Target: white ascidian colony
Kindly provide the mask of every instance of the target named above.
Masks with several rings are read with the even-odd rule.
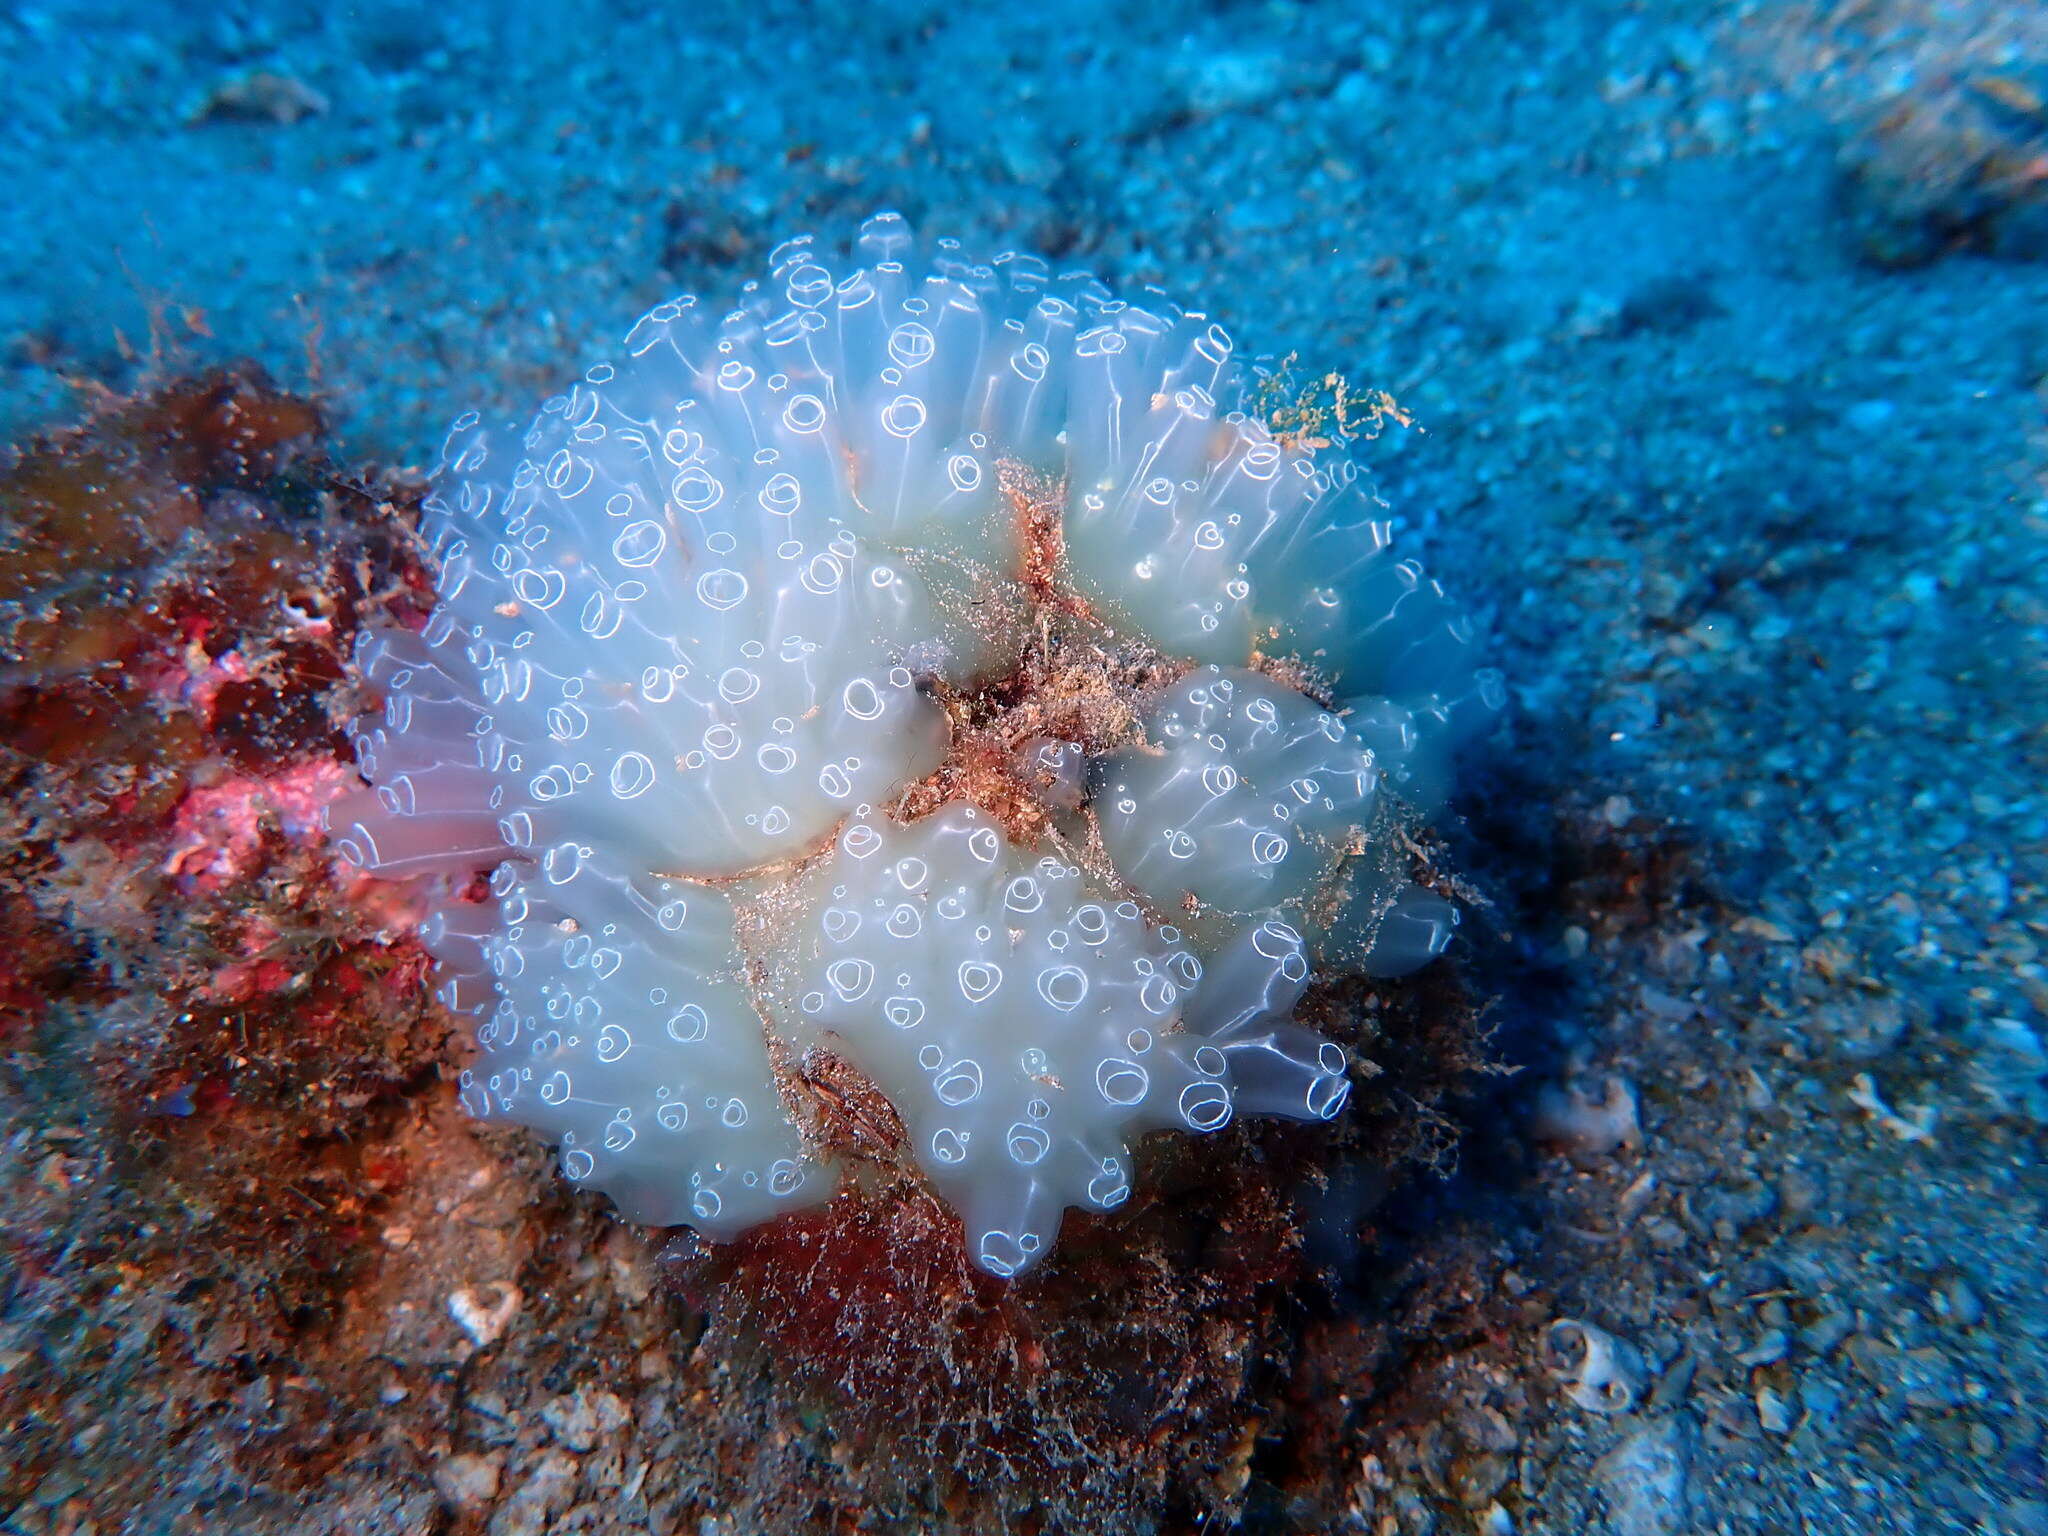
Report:
[[[1454,751],[1497,715],[1500,680],[1476,665],[1470,625],[1413,563],[1397,560],[1353,465],[1277,439],[1247,410],[1250,383],[1222,329],[1150,292],[1122,301],[1097,280],[1015,253],[978,265],[944,240],[921,256],[903,219],[885,213],[863,227],[854,272],[834,274],[807,240],[791,241],[723,317],[686,298],[658,307],[523,432],[458,420],[424,511],[439,600],[425,628],[367,635],[359,662],[383,703],[355,732],[365,788],[329,813],[339,850],[366,869],[425,881],[448,1003],[479,1020],[463,1102],[549,1136],[570,1179],[605,1191],[627,1217],[725,1236],[830,1195],[842,1170],[808,1146],[784,1100],[806,1051],[831,1050],[873,1081],[897,1109],[913,1156],[962,1217],[976,1262],[998,1276],[1020,1273],[1049,1252],[1066,1208],[1113,1209],[1130,1195],[1132,1140],[1156,1128],[1211,1133],[1240,1112],[1324,1120],[1347,1098],[1346,1053],[1290,1017],[1317,973],[1403,974],[1443,950],[1458,912],[1410,881],[1396,819],[1442,802]],[[1092,677],[1110,708],[1050,708],[1031,685],[1057,675],[1070,705]]]

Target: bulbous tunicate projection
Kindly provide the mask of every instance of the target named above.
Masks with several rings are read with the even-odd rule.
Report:
[[[837,517],[836,483],[775,467],[815,457],[820,431],[740,362],[720,363],[711,334],[677,314],[641,330],[632,388],[608,369],[548,404],[524,438],[510,443],[469,418],[457,424],[429,507],[442,574],[440,623],[425,636],[442,671],[472,672],[489,721],[479,746],[483,766],[502,776],[505,809],[522,815],[512,845],[536,848],[570,833],[643,848],[648,863],[680,875],[723,876],[801,852],[852,809],[932,770],[945,751],[945,720],[901,662],[908,651],[941,643],[929,591],[916,571],[851,532]],[[665,373],[702,396],[672,395],[665,414],[648,404],[648,376]],[[382,761],[388,733],[369,740],[373,759]]]
[[[477,1030],[478,1059],[460,1078],[461,1101],[476,1115],[528,1124],[558,1143],[562,1170],[571,1180],[603,1189],[629,1218],[663,1224],[688,1223],[714,1236],[732,1235],[776,1213],[824,1198],[837,1176],[811,1160],[779,1103],[753,1001],[734,969],[733,911],[723,894],[671,881],[621,875],[592,862],[592,849],[565,843],[547,851],[536,867],[501,866],[488,904],[442,908],[423,929],[423,938],[449,974],[492,978],[498,999]]]
[[[1260,908],[1280,908],[1325,956],[1336,954],[1374,976],[1404,975],[1442,951],[1458,918],[1454,907],[1409,883],[1387,838],[1371,836],[1379,797],[1379,757],[1344,720],[1299,692],[1255,671],[1209,667],[1196,669],[1162,695],[1145,718],[1147,740],[1107,759],[1096,807],[1104,842],[1122,875],[1157,906],[1199,933],[1234,924]]]
[[[1161,698],[1146,718],[1147,742],[1109,758],[1097,806],[1103,837],[1121,873],[1165,910],[1178,910],[1183,893],[1232,914],[1283,904],[1296,907],[1335,871],[1351,838],[1371,820],[1377,803],[1378,775],[1374,754],[1347,731],[1343,722],[1298,692],[1248,669],[1198,668]]]
[[[872,812],[852,822],[792,896],[795,916],[765,940],[773,1015],[785,1038],[838,1050],[881,1087],[902,1118],[916,1157],[965,1219],[971,1253],[995,1274],[1014,1274],[1048,1250],[1066,1206],[1111,1209],[1130,1193],[1129,1141],[1150,1129],[1218,1130],[1237,1108],[1310,1120],[1334,1115],[1348,1092],[1343,1051],[1286,1019],[1310,974],[1299,935],[1277,918],[1256,921],[1207,969],[1173,928],[1149,925],[1137,905],[1102,889],[1069,862],[1016,849],[987,814],[956,803],[906,828]]]
[[[977,1263],[1008,1275],[1045,1255],[1067,1205],[1107,1208],[1128,1189],[1128,1143],[1147,1129],[1212,1130],[1240,1112],[1322,1118],[1344,1101],[1344,1053],[1291,1020],[1313,968],[1399,974],[1443,949],[1457,908],[1413,884],[1381,827],[1389,799],[1425,812],[1447,793],[1453,754],[1501,709],[1500,679],[1475,665],[1475,630],[1416,565],[1398,558],[1355,469],[1266,430],[1228,335],[1204,315],[1015,253],[978,263],[944,240],[922,254],[902,218],[884,213],[863,226],[851,269],[836,274],[808,239],[790,240],[723,315],[687,298],[658,306],[523,429],[460,418],[449,437],[420,522],[437,598],[424,627],[367,631],[356,658],[376,707],[352,728],[366,786],[330,807],[335,847],[358,866],[422,882],[447,1004],[479,1021],[465,1104],[549,1135],[570,1178],[613,1195],[627,1215],[725,1234],[830,1193],[839,1173],[805,1142],[785,1101],[808,1081],[781,1068],[814,1046],[840,1052],[883,1087],[913,1138],[915,1157],[966,1218]],[[1278,677],[1313,676],[1328,710]]]

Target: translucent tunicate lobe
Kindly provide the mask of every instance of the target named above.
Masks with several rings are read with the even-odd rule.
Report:
[[[1208,972],[1195,952],[1062,858],[1018,849],[975,807],[956,803],[905,827],[873,812],[854,823],[789,896],[791,917],[762,945],[770,979],[768,1003],[781,1035],[799,1045],[827,1045],[848,1056],[887,1093],[935,1184],[962,1209],[972,1253],[996,1273],[1012,1273],[1049,1248],[1066,1206],[1110,1207],[1127,1190],[1130,1142],[1149,1129],[1217,1130],[1240,1108],[1310,1120],[1333,1114],[1345,1095],[1344,1053],[1286,1019],[1309,976],[1300,935],[1274,917],[1252,924]]]

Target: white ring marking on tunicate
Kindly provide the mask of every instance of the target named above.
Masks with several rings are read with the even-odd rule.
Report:
[[[852,1003],[866,995],[874,979],[874,968],[868,961],[851,957],[846,957],[835,961],[826,968],[825,975],[827,982],[842,1001]]]
[[[925,1015],[925,1006],[920,999],[908,996],[891,996],[883,1005],[884,1016],[896,1028],[909,1029],[921,1022]]]
[[[652,787],[656,777],[653,763],[646,755],[636,751],[630,751],[620,755],[612,766],[609,776],[612,793],[621,800],[630,800],[638,797]]]
[[[1088,1197],[1099,1209],[1113,1209],[1125,1202],[1130,1192],[1128,1177],[1120,1166],[1106,1161],[1101,1172],[1088,1185]]]
[[[855,718],[864,721],[871,721],[880,717],[884,709],[884,700],[872,681],[864,677],[855,677],[842,688],[842,702],[847,712]]]
[[[671,669],[650,666],[643,669],[639,685],[642,696],[652,703],[664,703],[673,697],[677,680],[675,672]],[[614,631],[618,627],[616,616],[611,626]]]
[[[891,357],[905,369],[915,368],[930,360],[936,349],[936,342],[932,332],[921,323],[907,322],[896,327],[888,339],[887,348]]]
[[[555,764],[530,780],[528,786],[529,793],[537,800],[545,802],[554,800],[573,792],[574,784],[566,769]]]
[[[828,552],[820,552],[807,562],[799,576],[800,584],[815,596],[827,596],[836,591],[843,582],[845,571],[838,556]]]
[[[973,1005],[984,1001],[999,988],[1002,977],[1001,968],[991,963],[970,961],[961,963],[957,972],[958,983],[963,996]]]
[[[1301,935],[1291,927],[1276,920],[1270,920],[1258,926],[1252,937],[1253,949],[1264,958],[1278,960],[1288,955],[1298,953],[1303,943]]]
[[[1141,1103],[1149,1089],[1149,1075],[1137,1063],[1121,1058],[1111,1057],[1103,1060],[1097,1068],[1095,1078],[1099,1093],[1109,1103],[1126,1107]]]
[[[670,1016],[666,1024],[666,1031],[670,1038],[679,1043],[695,1043],[706,1039],[709,1029],[709,1021],[704,1009],[697,1004],[686,1004]]]
[[[983,1084],[982,1071],[972,1059],[953,1063],[933,1084],[933,1091],[940,1101],[951,1107],[957,1107],[973,1102],[979,1098]]]
[[[950,1127],[942,1127],[932,1135],[930,1145],[933,1156],[942,1163],[957,1164],[965,1159],[966,1149],[962,1136]]]
[[[540,570],[530,569],[519,571],[513,579],[513,591],[520,601],[544,611],[552,609],[560,602],[566,591],[566,579],[560,570],[548,568]]]
[[[1180,1095],[1179,1108],[1181,1116],[1190,1127],[1198,1131],[1211,1132],[1221,1128],[1231,1118],[1232,1104],[1230,1096],[1219,1082],[1197,1082],[1187,1086]]]
[[[915,395],[900,394],[885,407],[881,416],[881,422],[885,430],[893,436],[905,439],[912,437],[925,425],[928,414],[924,401]]]
[[[701,466],[689,466],[680,471],[671,484],[671,497],[682,510],[700,515],[716,506],[723,497],[724,485]]]
[[[698,599],[715,611],[728,611],[746,598],[749,583],[743,574],[730,568],[717,568],[699,575],[695,588]]]
[[[786,472],[778,472],[764,484],[757,497],[764,510],[779,516],[791,516],[798,510],[802,502],[802,484],[792,475]]]
[[[641,520],[628,525],[615,538],[612,545],[613,556],[621,565],[631,568],[642,568],[652,565],[665,551],[667,535],[662,525],[652,520]]]
[[[744,668],[733,665],[720,674],[717,685],[720,695],[729,702],[740,703],[752,698],[760,689],[761,681],[758,675]]]
[[[596,1054],[599,1061],[607,1064],[617,1061],[630,1050],[632,1043],[630,1034],[618,1024],[607,1024],[599,1031],[596,1042]]]
[[[586,460],[565,448],[557,451],[548,464],[545,479],[549,488],[565,499],[579,495],[588,488],[595,475],[594,467]]]
[[[1041,997],[1051,1006],[1062,1012],[1070,1012],[1084,1000],[1089,988],[1086,972],[1074,966],[1050,967],[1039,974],[1036,987]]]
[[[1316,1078],[1310,1085],[1305,1096],[1305,1105],[1311,1114],[1322,1121],[1333,1118],[1342,1108],[1348,1097],[1351,1085],[1347,1077],[1323,1075]]]

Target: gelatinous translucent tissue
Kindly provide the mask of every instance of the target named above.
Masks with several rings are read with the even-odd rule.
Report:
[[[1352,465],[1276,439],[1246,411],[1247,380],[1222,329],[1152,293],[1121,301],[1096,280],[1014,253],[977,265],[946,241],[921,256],[904,221],[885,213],[863,227],[854,271],[834,274],[807,240],[791,241],[723,317],[688,298],[658,307],[523,432],[457,421],[425,509],[439,602],[424,630],[373,633],[358,658],[385,703],[355,731],[366,788],[330,813],[338,848],[365,868],[432,882],[425,941],[441,962],[449,1005],[477,1017],[478,1057],[461,1088],[473,1113],[530,1125],[557,1142],[565,1175],[605,1191],[629,1217],[727,1235],[830,1194],[839,1170],[808,1147],[785,1103],[789,1066],[813,1048],[837,1052],[890,1097],[919,1164],[962,1216],[976,1261],[1009,1276],[1046,1254],[1068,1206],[1112,1209],[1130,1194],[1132,1138],[1158,1128],[1210,1133],[1240,1112],[1326,1119],[1346,1100],[1345,1053],[1290,1018],[1317,969],[1401,974],[1443,949],[1457,910],[1411,882],[1387,832],[1392,806],[1440,803],[1454,750],[1499,711],[1499,679],[1476,666],[1471,626],[1413,563],[1398,560]],[[1145,687],[1119,741],[1036,734],[1010,748],[1042,816],[980,804],[951,760],[973,699],[1060,649],[1144,663]],[[919,785],[968,786],[933,806]]]

